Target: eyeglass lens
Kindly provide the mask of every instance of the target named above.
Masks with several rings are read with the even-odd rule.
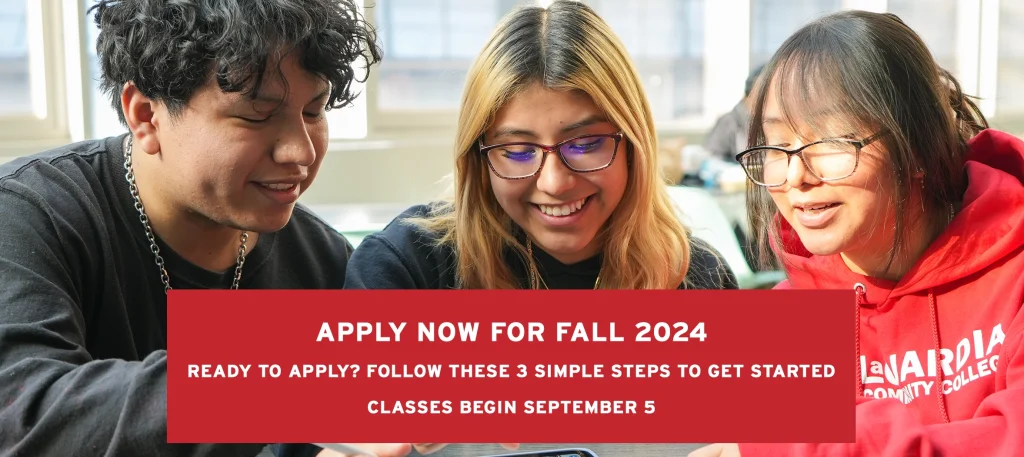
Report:
[[[857,148],[854,143],[840,140],[832,141],[826,140],[803,149],[801,153],[803,161],[813,174],[821,179],[839,179],[850,175],[855,170],[857,159]],[[786,181],[789,168],[790,160],[802,160],[796,156],[790,159],[790,155],[780,149],[766,148],[761,148],[753,150],[741,159],[741,163],[751,178],[759,183],[769,185],[781,185]]]
[[[589,136],[576,139],[561,145],[558,151],[571,170],[582,172],[596,170],[607,166],[614,156],[616,147],[616,139],[611,136]],[[544,155],[544,151],[540,146],[523,143],[514,143],[493,148],[487,151],[487,157],[496,173],[505,177],[513,178],[533,175],[541,166]]]

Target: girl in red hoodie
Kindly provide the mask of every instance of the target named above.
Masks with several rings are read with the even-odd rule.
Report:
[[[895,15],[848,11],[825,17],[802,28],[786,41],[764,70],[752,119],[750,141],[755,147],[736,156],[749,175],[750,216],[764,248],[772,248],[790,277],[779,288],[855,290],[858,303],[849,323],[857,329],[858,398],[855,443],[713,445],[694,452],[691,456],[1024,456],[1024,313],[1024,143],[1011,135],[988,129],[986,121],[949,73],[938,67],[921,39]]]

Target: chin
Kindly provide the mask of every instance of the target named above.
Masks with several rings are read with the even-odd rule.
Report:
[[[570,235],[554,234],[543,234],[538,237],[534,237],[536,245],[550,255],[561,258],[575,259],[572,262],[584,260],[586,258],[578,258],[579,254],[586,250],[593,240],[593,236]]]
[[[842,252],[843,245],[837,238],[826,232],[816,231],[809,233],[805,231],[798,230],[798,234],[800,235],[800,239],[807,251],[816,256],[829,256]]]
[[[247,231],[259,233],[269,233],[276,232],[282,229],[287,225],[291,218],[293,212],[290,208],[287,212],[279,212],[276,214],[270,214],[264,213],[253,215],[242,220],[235,221],[235,226]]]

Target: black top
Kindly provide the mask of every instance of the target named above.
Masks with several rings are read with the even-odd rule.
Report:
[[[122,136],[83,142],[12,161],[0,167],[0,432],[0,455],[70,455],[256,456],[264,445],[170,445],[166,443],[166,298],[155,261],[124,178]],[[300,205],[289,222],[280,232],[261,234],[246,257],[240,289],[341,289],[352,245],[340,234]],[[192,265],[159,241],[173,288],[229,288],[235,268],[216,273]]]
[[[360,244],[350,259],[345,289],[450,289],[456,287],[456,259],[452,246],[435,246],[436,235],[402,220],[409,217],[424,217],[430,212],[428,205],[416,205],[405,211],[380,232],[369,235]],[[736,278],[717,252],[702,240],[691,238],[691,263],[685,280],[679,289],[738,289]],[[602,265],[601,255],[570,265],[562,263],[535,246],[533,250],[537,267],[545,283],[552,289],[593,289]],[[509,268],[522,288],[528,288],[528,264],[510,248],[505,254]]]

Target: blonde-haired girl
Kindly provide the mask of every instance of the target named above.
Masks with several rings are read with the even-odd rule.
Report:
[[[556,1],[546,8],[523,7],[505,16],[468,73],[457,132],[453,199],[441,203],[411,207],[381,232],[367,237],[350,259],[345,288],[404,289],[614,288],[622,289],[736,288],[733,274],[710,247],[691,237],[674,210],[658,168],[655,126],[639,77],[623,45],[603,20],[582,2]]]

